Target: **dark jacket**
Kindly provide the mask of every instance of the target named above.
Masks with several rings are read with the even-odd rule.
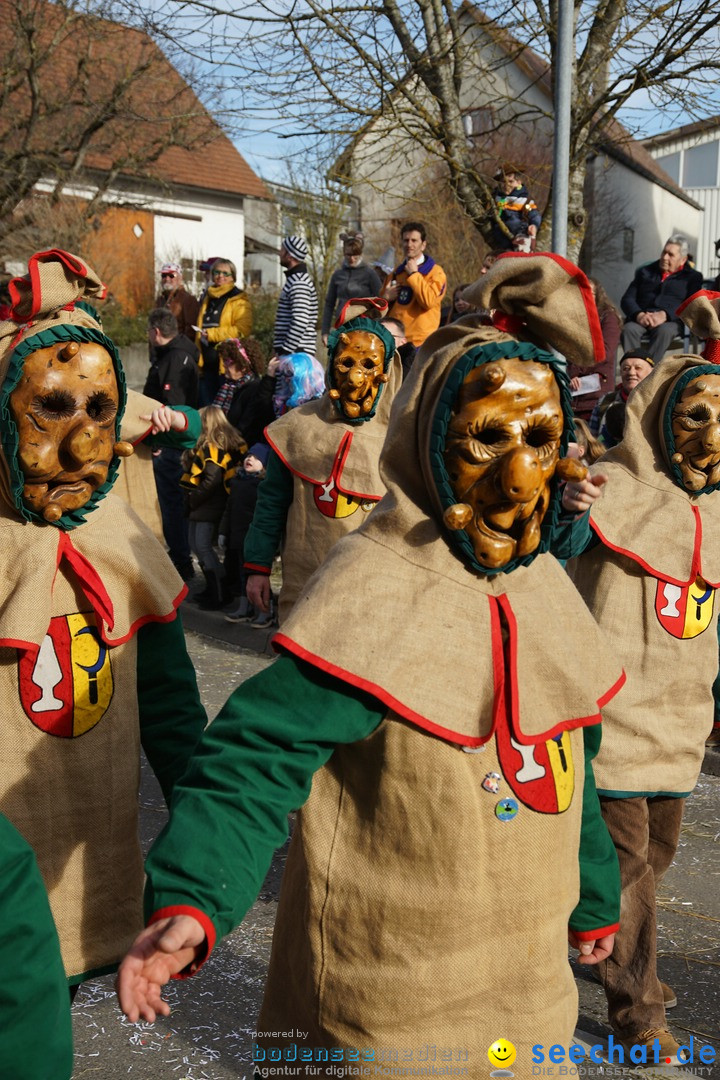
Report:
[[[362,262],[353,268],[344,263],[332,274],[325,300],[321,328],[322,334],[327,334],[334,319],[343,305],[351,298],[370,297],[379,296],[383,284],[375,270]]]
[[[156,346],[154,355],[146,381],[143,393],[166,405],[174,406],[185,405],[197,408],[198,382],[197,349],[194,343],[183,335],[179,335],[163,346]]]
[[[248,446],[264,440],[264,428],[275,420],[272,398],[275,387],[275,378],[264,374],[261,378],[252,380],[240,386],[235,394],[227,412],[228,421],[242,434]]]
[[[702,288],[703,280],[701,273],[691,268],[687,263],[679,270],[662,280],[659,260],[638,268],[632,282],[622,297],[621,306],[628,320],[635,320],[639,313],[645,311],[664,311],[669,319],[677,321],[676,312],[681,303],[694,293]]]
[[[227,550],[237,550],[242,555],[246,535],[252,521],[256,503],[259,484],[264,479],[264,475],[254,474],[248,474],[239,469],[230,482],[230,493],[220,532],[227,536]]]

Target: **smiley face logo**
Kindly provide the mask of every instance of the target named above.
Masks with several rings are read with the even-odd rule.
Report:
[[[502,1038],[495,1041],[488,1049],[488,1058],[492,1066],[498,1069],[509,1071],[509,1067],[515,1062],[516,1056],[516,1050],[513,1044],[507,1040]]]

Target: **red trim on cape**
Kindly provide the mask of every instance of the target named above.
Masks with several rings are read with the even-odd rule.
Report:
[[[504,707],[504,702],[496,697],[493,709],[493,726],[485,737],[466,736],[436,724],[410,708],[390,694],[381,686],[352,673],[309,651],[279,630],[272,640],[272,646],[275,651],[283,649],[343,682],[369,693],[402,717],[420,728],[449,742],[465,746],[477,747],[486,744],[493,735],[497,723],[498,709]],[[513,732],[513,737],[525,745],[533,745],[541,741],[545,741],[564,731],[592,725],[601,721],[600,711],[593,715],[561,722],[551,729],[523,738],[520,733]],[[626,679],[624,670],[619,679],[598,701],[598,708],[609,700],[620,690]],[[517,692],[515,688],[512,705],[513,710]],[[500,699],[504,698],[504,685],[501,689]],[[516,677],[511,672],[511,680]]]
[[[516,336],[526,324],[521,316],[509,314],[497,309],[491,314],[491,322],[494,327],[503,332]]]
[[[512,258],[548,258],[555,262],[567,273],[570,278],[577,280],[584,305],[592,341],[596,364],[602,362],[605,357],[605,347],[597,308],[587,276],[580,268],[562,256],[551,252],[503,252],[497,259]],[[493,323],[497,325],[493,315]]]
[[[680,315],[687,307],[690,304],[699,297],[705,297],[710,300],[712,300],[720,298],[720,292],[702,289],[697,291],[680,304],[676,310],[676,316]]]
[[[504,648],[498,603],[496,597],[488,597],[490,611],[491,645],[493,672],[493,684],[494,695],[492,725],[491,735],[497,730],[499,723],[507,723],[507,712],[505,666]]]
[[[191,905],[171,905],[159,909],[152,914],[147,924],[149,926],[162,919],[182,915],[187,915],[196,919],[204,929],[206,937],[204,942],[198,948],[198,955],[191,965],[171,977],[180,980],[190,977],[198,971],[210,956],[217,938],[217,933],[211,920],[204,912]]]
[[[608,926],[602,927],[593,930],[583,931],[579,931],[571,928],[575,938],[579,941],[597,940],[599,938],[607,936],[616,933],[620,928],[620,922]]]
[[[352,318],[361,317],[379,321],[386,315],[389,308],[389,304],[387,300],[381,297],[363,298],[350,298],[343,306],[338,315],[334,325],[334,329],[340,329],[345,322],[349,321],[346,314],[348,307],[363,304],[367,305],[365,310]]]
[[[143,625],[153,622],[162,623],[172,622],[177,616],[180,604],[189,591],[188,586],[184,584],[182,589],[173,602],[173,606],[169,613],[162,615],[149,614],[142,617],[132,624],[128,633],[121,638],[111,639],[107,636],[104,623],[99,618],[97,628],[102,641],[109,647],[116,647],[125,643],[133,637]],[[37,654],[40,646],[34,642],[25,640],[10,638],[0,638],[0,646],[6,646]]]
[[[101,579],[88,559],[74,547],[68,534],[60,530],[58,545],[58,564],[63,557],[67,560],[75,574],[83,592],[101,622],[107,624],[111,630],[114,625],[114,610],[112,601]]]
[[[247,562],[243,564],[243,569],[250,570],[256,573],[260,573],[266,576],[270,576],[271,572],[271,568],[264,566],[260,566],[256,564],[248,563]]]
[[[702,538],[702,521],[698,507],[690,505],[695,518],[695,534],[690,574],[689,578],[685,580],[667,576],[659,570],[654,568],[637,553],[610,542],[596,522],[592,519],[592,510],[589,522],[591,527],[602,543],[610,549],[626,556],[639,565],[648,573],[659,580],[674,584],[683,587],[691,585],[696,579],[698,575],[702,576],[701,556]],[[720,582],[712,582],[704,578],[707,585],[715,589],[720,587]]]
[[[272,449],[288,470],[302,480],[313,485],[322,485],[327,483],[335,471],[340,479],[349,454],[354,432],[348,431],[344,433],[334,457],[330,475],[318,479],[308,476],[292,466],[277,447],[269,433],[269,428],[265,428],[265,436]],[[337,491],[343,495],[368,501],[379,502],[384,492],[380,494],[371,494],[355,491],[344,487],[336,479],[335,486]]]
[[[149,623],[168,623],[173,621],[177,618],[178,608],[189,592],[188,585],[184,584],[177,597],[173,600],[171,610],[165,614],[148,614],[141,617],[132,624],[126,634],[121,637],[111,639],[107,634],[102,624],[98,627],[102,641],[110,647],[116,647],[127,642],[145,625]]]

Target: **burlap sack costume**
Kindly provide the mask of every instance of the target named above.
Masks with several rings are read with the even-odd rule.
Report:
[[[288,513],[282,550],[283,582],[279,600],[279,620],[284,621],[309,579],[338,539],[357,528],[384,494],[378,466],[393,399],[402,382],[402,367],[391,334],[374,319],[358,314],[369,301],[357,300],[348,303],[337,319],[342,332],[369,329],[383,340],[385,348],[385,371],[390,379],[380,389],[373,411],[358,421],[347,420],[337,404],[327,395],[291,410],[268,427],[265,434],[269,444],[293,476],[293,497]],[[326,375],[328,387],[333,388],[332,354],[341,330],[335,329],[329,334],[328,347],[331,356]]]
[[[628,401],[623,441],[605,455],[595,469],[609,476],[605,495],[591,508],[590,523],[599,543],[567,567],[594,616],[624,659],[628,681],[621,697],[606,708],[603,743],[595,768],[598,791],[610,795],[687,794],[694,788],[704,755],[704,743],[713,722],[712,685],[718,669],[717,640],[718,603],[716,592],[720,579],[720,492],[708,489],[693,495],[681,485],[678,468],[670,460],[674,451],[669,421],[673,406],[686,382],[706,372],[720,372],[718,349],[710,342],[705,356],[669,355],[636,387]],[[696,294],[680,314],[695,333],[720,336],[720,323],[716,312],[720,299]]]
[[[33,847],[48,889],[68,975],[74,982],[90,971],[107,970],[118,960],[141,924],[142,862],[137,833],[137,800],[140,740],[137,691],[137,633],[146,623],[171,621],[186,590],[160,546],[124,502],[108,494],[121,462],[114,457],[106,481],[80,510],[67,512],[51,526],[23,502],[23,477],[18,461],[18,434],[8,397],[21,378],[26,357],[59,342],[98,343],[106,349],[115,367],[121,400],[116,426],[119,433],[125,396],[124,379],[114,344],[102,332],[84,301],[103,295],[104,286],[81,258],[53,250],[32,257],[27,277],[13,280],[10,287],[15,320],[0,324],[0,413],[2,417],[0,540],[6,585],[0,604],[0,674],[4,712],[0,749],[4,765],[0,790],[0,808]]]
[[[308,1046],[415,1048],[421,1043],[469,1050],[470,1076],[484,1075],[487,1048],[501,1032],[518,1048],[515,1076],[530,1077],[530,1043],[569,1043],[576,1018],[576,991],[566,959],[566,931],[578,894],[577,852],[583,779],[582,726],[599,722],[600,707],[622,684],[622,671],[572,585],[548,550],[558,512],[557,491],[539,553],[492,577],[478,571],[457,533],[450,536],[439,522],[443,505],[437,457],[458,379],[470,366],[503,356],[522,355],[554,366],[569,415],[568,386],[553,356],[495,329],[454,325],[428,340],[395,402],[380,468],[388,493],[361,529],[335,546],[276,639],[276,645],[369,692],[389,706],[386,720],[368,740],[337,751],[315,778],[310,799],[300,814],[284,882],[259,1030],[304,1029]],[[547,332],[575,308],[574,329],[556,335],[573,355],[592,355],[590,324],[574,267],[538,256],[531,263],[508,259],[465,295],[479,306],[501,308],[519,273],[534,276],[540,321],[529,311],[525,336],[535,339],[540,322]],[[539,760],[547,747],[561,748],[574,778],[547,759],[532,793],[516,767]],[[568,662],[572,642],[581,637],[595,660],[579,679]],[[520,808],[511,825],[498,818],[498,794],[517,798]],[[482,785],[491,773],[502,778],[496,795]],[[551,867],[552,886],[538,888]],[[515,740],[514,759],[507,752],[509,735]]]

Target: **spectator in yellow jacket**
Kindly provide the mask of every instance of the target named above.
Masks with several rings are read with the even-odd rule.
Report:
[[[407,339],[418,348],[440,324],[442,300],[446,290],[446,275],[440,266],[425,252],[427,244],[425,226],[420,222],[406,222],[400,231],[405,260],[386,277],[381,294],[391,304],[387,317],[400,320],[403,324]]]
[[[211,272],[212,284],[208,288],[202,302],[198,318],[199,330],[196,339],[201,354],[199,362],[200,373],[199,406],[211,404],[220,386],[220,378],[224,370],[216,349],[219,342],[232,338],[244,338],[250,335],[252,328],[252,310],[247,296],[236,284],[237,271],[234,263],[230,259],[218,258],[213,264]]]

